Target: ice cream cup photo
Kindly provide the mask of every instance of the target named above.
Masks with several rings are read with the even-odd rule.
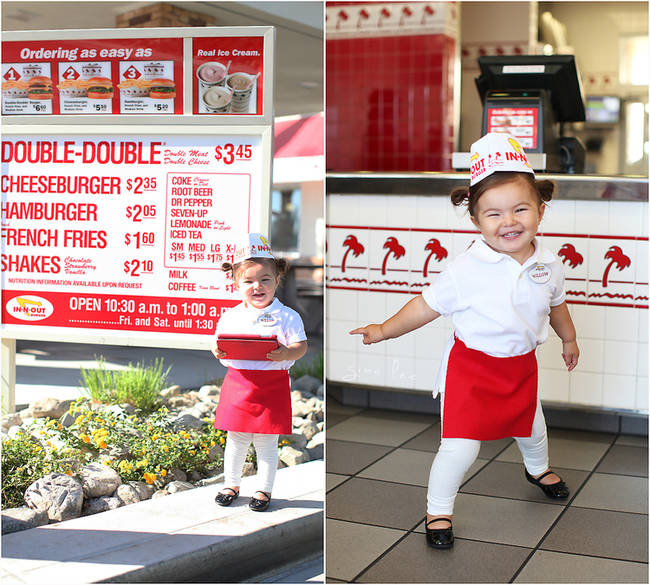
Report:
[[[232,106],[232,112],[248,112],[249,107],[250,98],[258,76],[253,76],[249,74],[241,72],[237,72],[227,76],[226,85],[233,91]]]
[[[208,112],[217,113],[227,113],[231,108],[232,93],[228,88],[219,86],[214,86],[205,91],[202,97],[203,104]]]
[[[102,76],[102,66],[97,63],[86,63],[81,65],[82,75],[82,79],[87,80],[95,77]]]
[[[225,86],[228,67],[218,62],[206,62],[199,66],[196,73],[200,87],[205,89],[216,86]]]

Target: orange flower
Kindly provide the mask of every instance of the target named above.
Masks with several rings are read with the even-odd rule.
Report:
[[[150,473],[145,473],[144,476],[144,478],[147,484],[151,484],[153,483],[155,479],[155,475]]]
[[[103,449],[107,448],[107,446],[106,442],[102,440],[99,445],[100,448]]]
[[[84,434],[83,433],[80,437],[84,443],[89,443],[91,439],[90,438],[88,435]]]
[[[166,477],[167,473],[165,469],[163,469],[160,473],[162,477]]]

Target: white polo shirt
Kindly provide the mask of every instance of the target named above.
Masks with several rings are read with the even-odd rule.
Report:
[[[278,299],[274,298],[273,302],[268,306],[262,309],[247,307],[243,302],[225,312],[220,318],[214,335],[229,334],[261,335],[268,336],[276,335],[279,343],[285,346],[307,340],[302,319],[297,312],[281,303]],[[262,370],[287,370],[293,365],[295,361],[277,361],[234,360],[222,359],[220,361],[224,366],[239,369]]]
[[[534,239],[535,252],[523,265],[508,255],[497,252],[488,246],[483,239],[477,239],[466,251],[453,260],[432,284],[423,291],[423,298],[430,307],[444,316],[450,316],[457,336],[466,346],[496,357],[508,357],[526,354],[545,341],[548,336],[550,308],[565,301],[563,266],[558,258],[538,241]],[[453,337],[444,356],[436,387],[444,381],[447,359],[453,342]]]

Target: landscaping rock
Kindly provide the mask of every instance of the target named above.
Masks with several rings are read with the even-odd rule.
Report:
[[[311,460],[322,459],[324,455],[324,450],[325,432],[321,431],[315,435],[307,444],[307,450],[309,454]]]
[[[250,462],[245,462],[243,468],[242,477],[251,476],[251,475],[255,475],[257,472],[256,468],[254,464]]]
[[[24,505],[23,507],[13,508],[2,510],[2,534],[7,534],[24,530],[48,524],[49,520],[48,515],[46,510],[32,509]]]
[[[208,453],[208,458],[210,462],[212,462],[216,461],[221,457],[223,457],[224,453],[224,449],[220,445],[216,445],[212,447],[211,447],[209,452]]]
[[[167,398],[175,396],[180,396],[178,395],[182,394],[182,390],[180,386],[178,385],[174,385],[162,390],[160,393],[161,396]]]
[[[201,418],[209,414],[214,409],[214,404],[201,401],[202,402],[197,402],[194,406],[193,410],[202,413],[196,418]]]
[[[200,429],[203,425],[203,421],[196,417],[189,414],[185,414],[178,417],[172,421],[172,425],[175,430],[192,429]]]
[[[168,496],[169,492],[165,489],[162,489],[155,491],[152,496],[151,499],[156,499],[160,497]]]
[[[311,414],[312,408],[308,405],[306,401],[301,399],[299,400],[292,401],[292,417],[308,417],[309,414]]]
[[[290,435],[280,435],[279,439],[280,441],[284,440],[289,442],[291,446],[298,450],[302,450],[306,447],[308,440],[304,435],[300,434],[292,434]]]
[[[181,481],[172,481],[164,488],[170,493],[174,493],[191,489],[194,489],[195,487],[192,483]]]
[[[13,426],[18,426],[22,424],[22,420],[21,416],[16,413],[11,413],[2,417],[2,426],[1,424],[3,430],[7,430]]]
[[[169,482],[178,481],[183,482],[187,482],[187,474],[183,470],[176,468],[171,468],[168,472],[166,478]]]
[[[128,485],[134,488],[137,492],[140,501],[151,499],[152,496],[155,491],[155,489],[153,485],[146,484],[145,482],[137,481],[129,481]]]
[[[84,466],[79,470],[79,474],[85,497],[90,498],[96,498],[102,496],[108,496],[114,493],[116,489],[122,482],[118,473],[109,466],[94,462]]]
[[[81,513],[83,501],[83,489],[81,483],[68,475],[59,473],[50,473],[31,484],[24,493],[24,500],[29,508],[46,511],[50,521],[62,521],[78,517]]]
[[[104,496],[100,496],[95,498],[90,498],[84,501],[82,515],[85,516],[91,515],[110,510],[116,509],[122,505],[122,501],[117,497]]]
[[[295,465],[309,461],[309,454],[303,451],[301,451],[290,446],[283,446],[279,453],[279,457],[286,465],[290,466]]]
[[[216,385],[205,385],[200,388],[198,392],[198,396],[203,399],[210,397],[218,397],[220,393],[220,387]]]
[[[219,484],[224,482],[224,473],[219,473],[219,474],[206,478],[197,481],[195,485],[198,487],[203,487],[205,486]]]
[[[128,414],[126,409],[121,405],[114,404],[104,407],[104,411],[112,414],[119,417],[126,417]]]
[[[31,408],[30,409],[29,407],[24,409],[17,412],[17,413],[21,418],[22,422],[25,423],[28,419],[32,419],[33,421],[33,414]]]
[[[116,490],[113,495],[121,501],[122,505],[127,505],[135,503],[141,501],[138,491],[133,485],[127,484],[121,484]]]
[[[195,484],[202,479],[202,477],[200,473],[196,471],[191,471],[188,475],[188,481],[191,482]]]
[[[311,394],[315,394],[319,386],[322,385],[322,381],[312,376],[308,375],[303,375],[303,376],[294,381],[292,385],[292,390],[297,390],[303,392],[307,392]]]
[[[73,425],[76,419],[77,418],[68,412],[67,412],[61,417],[60,417],[59,421],[61,425],[67,428]]]
[[[314,435],[316,435],[319,431],[318,427],[316,423],[312,421],[308,421],[300,426],[299,429],[300,434],[304,436],[307,441],[311,440]]]
[[[136,410],[135,406],[129,403],[123,403],[119,405],[128,415],[134,414]]]
[[[190,398],[185,396],[180,395],[178,396],[173,396],[167,399],[167,403],[170,408],[174,408],[191,406],[195,403]]]
[[[59,400],[55,398],[44,398],[31,403],[29,407],[32,412],[32,416],[35,418],[55,418],[57,419],[67,412],[73,400]]]
[[[316,396],[319,398],[323,399],[324,397],[324,386],[325,385],[321,384],[316,391]]]

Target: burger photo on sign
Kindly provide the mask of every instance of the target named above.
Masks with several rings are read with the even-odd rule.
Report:
[[[85,82],[87,89],[87,97],[93,99],[112,99],[114,91],[112,82],[109,78],[101,77],[93,77]]]
[[[163,78],[157,78],[150,81],[149,97],[156,99],[171,99],[176,97],[175,83],[171,80]]]
[[[32,78],[27,82],[28,98],[34,100],[47,100],[53,98],[53,83],[50,78],[42,76],[37,76]]]

